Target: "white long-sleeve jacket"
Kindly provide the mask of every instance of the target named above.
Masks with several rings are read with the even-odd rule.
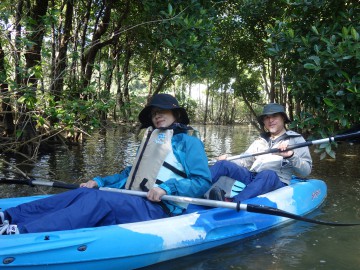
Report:
[[[302,177],[306,177],[311,173],[312,165],[312,160],[309,149],[308,147],[293,149],[294,155],[289,158],[284,158],[281,156],[274,154],[267,154],[251,157],[241,159],[233,160],[236,164],[246,167],[251,171],[258,172],[268,169],[275,171],[278,175],[281,181],[288,185],[293,174]],[[252,154],[266,151],[272,148],[277,148],[280,142],[288,140],[289,142],[289,146],[305,142],[305,139],[299,134],[293,131],[287,131],[287,132],[275,140],[271,140],[268,134],[263,135],[256,139],[245,152],[244,154]]]

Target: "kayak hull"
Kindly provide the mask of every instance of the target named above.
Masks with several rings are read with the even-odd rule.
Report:
[[[223,208],[206,209],[198,206],[190,206],[187,214],[175,217],[158,220],[75,230],[0,236],[0,269],[134,269],[185,256],[243,239],[281,225],[292,220],[287,218],[264,214],[253,213]],[[318,208],[326,198],[327,188],[323,181],[313,179],[304,181],[298,180],[293,180],[291,185],[243,202],[248,204],[263,205],[273,207],[302,216]],[[3,210],[21,203],[45,197],[43,196],[33,196],[20,198],[0,199],[0,206]]]

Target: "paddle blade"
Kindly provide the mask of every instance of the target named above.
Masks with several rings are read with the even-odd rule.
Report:
[[[338,226],[355,226],[360,225],[360,223],[340,223],[323,221],[319,220],[311,219],[297,215],[291,213],[275,208],[262,205],[257,205],[247,204],[247,211],[250,212],[265,214],[284,217],[306,222],[311,223],[323,225]]]
[[[359,131],[351,133],[347,133],[334,136],[334,140],[337,141],[342,141],[351,140],[357,138],[359,138],[360,136],[360,129]]]

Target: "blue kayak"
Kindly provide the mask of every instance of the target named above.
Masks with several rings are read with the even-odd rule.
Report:
[[[262,232],[284,224],[293,220],[291,219],[272,215],[255,213],[242,210],[238,211],[222,207],[213,208],[190,205],[186,214],[180,216],[150,221],[100,227],[42,233],[34,233],[15,235],[0,235],[0,269],[91,269],[134,269],[185,256],[233,242]],[[247,204],[262,205],[280,209],[301,216],[306,215],[321,205],[327,196],[327,186],[322,180],[303,180],[293,179],[291,185],[243,202]],[[3,210],[16,205],[52,195],[38,196],[0,199],[0,208]]]

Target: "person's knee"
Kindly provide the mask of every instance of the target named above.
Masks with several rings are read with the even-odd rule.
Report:
[[[262,179],[266,180],[267,183],[272,186],[276,184],[280,180],[278,176],[275,171],[271,170],[265,170],[259,173],[258,172],[258,177]]]
[[[260,172],[259,171],[258,175],[264,175],[262,176],[272,177],[277,176],[276,172],[272,170],[264,170]]]
[[[272,170],[265,170],[266,173],[268,177],[275,179],[279,177],[278,176],[276,172]]]
[[[211,168],[222,167],[226,167],[230,162],[231,161],[224,160],[220,160],[216,162]]]
[[[221,161],[217,161],[214,165],[210,167],[210,171],[213,179],[213,181],[215,177],[216,179],[217,180],[221,175],[225,175],[228,170],[228,162],[230,161],[223,160],[219,160]]]

